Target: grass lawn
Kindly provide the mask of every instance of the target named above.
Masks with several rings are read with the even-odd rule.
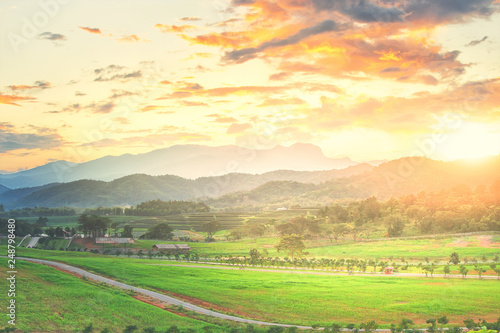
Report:
[[[127,325],[137,325],[140,329],[148,327],[156,327],[158,331],[165,332],[172,324],[184,329],[191,328],[197,332],[202,331],[204,326],[210,326],[214,332],[225,332],[229,330],[205,322],[180,316],[134,299],[123,291],[89,282],[46,266],[20,261],[16,261],[18,271],[16,285],[16,328],[28,332],[80,332],[87,324],[92,324],[96,331],[107,328],[112,332],[122,332]],[[0,294],[0,304],[8,304],[7,292]],[[5,281],[7,275],[5,270],[0,270],[0,278]],[[6,307],[2,306],[2,317],[5,317]],[[0,327],[6,325],[6,320],[2,320]]]
[[[70,227],[70,228],[79,226],[78,225],[77,221],[79,216],[80,215],[75,215],[71,216],[47,216],[48,220],[47,227]],[[20,218],[16,218],[16,220],[20,220],[27,221],[30,223],[34,223],[37,221],[39,217],[18,217]]]
[[[432,260],[448,260],[452,252],[457,252],[461,258],[475,258],[480,259],[484,254],[489,259],[493,258],[495,254],[500,254],[500,235],[481,235],[457,238],[459,237],[448,237],[440,239],[433,239],[393,240],[365,242],[347,242],[331,243],[325,240],[317,241],[305,241],[309,258],[354,258],[387,260],[391,257],[399,261],[400,258],[411,259],[423,261],[426,257]],[[247,238],[235,241],[221,241],[213,243],[196,242],[188,243],[191,248],[198,253],[210,256],[248,256],[251,249],[256,248],[260,251],[267,250],[267,256],[277,257],[275,256],[285,257],[286,253],[278,253],[274,247],[278,242],[280,238],[262,237],[255,240]],[[155,243],[185,243],[187,242],[174,242],[147,240],[137,240],[133,247],[139,249],[150,250]]]
[[[494,321],[500,312],[500,304],[497,297],[500,290],[499,280],[478,280],[382,277],[330,276],[244,271],[146,265],[153,261],[145,259],[137,259],[102,257],[78,253],[29,250],[22,250],[17,255],[27,254],[53,260],[63,261],[130,284],[150,289],[157,289],[192,297],[208,302],[215,308],[229,309],[236,314],[256,319],[293,324],[331,323],[333,321],[344,323],[359,323],[374,320],[380,324],[388,324],[400,321],[403,317],[410,318],[421,325],[427,319],[445,315],[450,319],[450,323],[461,323],[464,318],[483,318]]]
[[[479,235],[481,236],[457,237],[448,237],[440,239],[431,238],[429,239],[395,240],[349,243],[309,248],[307,250],[310,256],[321,258],[339,258],[343,257],[372,258],[382,258],[386,259],[390,257],[399,258],[403,257],[408,260],[410,258],[417,258],[422,259],[426,257],[434,259],[448,259],[452,252],[458,252],[461,258],[467,257],[469,258],[474,257],[479,258],[484,255],[491,257],[496,254],[500,254],[500,235]]]

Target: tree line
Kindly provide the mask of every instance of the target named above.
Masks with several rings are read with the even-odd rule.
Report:
[[[500,317],[494,322],[488,322],[481,318],[477,322],[473,319],[467,319],[463,320],[463,326],[459,325],[449,325],[449,319],[445,316],[437,318],[430,318],[425,321],[426,328],[414,328],[415,322],[410,318],[402,318],[398,324],[392,323],[390,326],[391,333],[443,333],[445,330],[449,333],[461,333],[469,331],[476,331],[480,333],[496,333],[500,331]],[[357,324],[343,324],[335,322],[328,324],[313,324],[311,329],[301,329],[300,332],[311,332],[319,330],[326,332],[339,333],[343,332],[356,333],[362,331],[366,333],[373,333],[380,327],[374,320]],[[227,323],[222,326],[217,325],[216,332],[222,331],[230,333],[296,333],[300,331],[296,327],[264,326],[260,326],[249,324],[236,326],[232,324]],[[170,326],[166,331],[158,330],[154,327],[145,327],[141,331],[137,325],[127,325],[122,332],[125,333],[191,333],[196,331],[192,329],[183,329],[176,326]],[[89,333],[96,332],[107,333],[112,332],[107,328],[97,331],[93,324],[89,324],[83,328],[82,333]],[[203,327],[203,331],[208,333],[213,332],[215,328],[208,326]],[[183,308],[177,307],[175,311],[188,314]],[[0,332],[12,332],[11,330],[0,330]],[[209,323],[214,319],[208,319]]]
[[[60,208],[34,207],[32,208],[28,207],[17,209],[12,209],[5,211],[4,207],[0,203],[0,217],[7,218],[29,217],[46,216],[69,216],[76,215],[76,210],[72,208],[64,207]]]
[[[200,202],[188,201],[172,201],[153,200],[149,201],[143,202],[134,207],[124,209],[125,215],[134,216],[160,216],[173,215],[187,213],[209,212],[210,210],[208,206],[204,203]]]

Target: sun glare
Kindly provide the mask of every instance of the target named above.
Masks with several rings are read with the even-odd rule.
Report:
[[[475,123],[464,123],[457,131],[447,134],[442,143],[438,144],[438,149],[444,160],[469,159],[476,159],[500,153],[500,134],[497,130],[495,134],[488,125]]]

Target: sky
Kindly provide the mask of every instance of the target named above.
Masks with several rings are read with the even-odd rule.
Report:
[[[416,155],[445,160],[481,157],[500,153],[500,0],[225,0],[113,1],[43,0],[37,1],[4,0],[0,4],[0,172],[7,173],[35,167],[57,160],[82,162],[108,155],[136,154],[180,144],[233,145],[263,150],[278,145],[288,146],[298,142],[318,145],[328,157],[349,157],[356,161],[387,160]]]

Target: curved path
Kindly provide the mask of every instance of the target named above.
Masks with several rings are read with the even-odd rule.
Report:
[[[17,259],[59,268],[69,272],[77,274],[98,282],[102,282],[115,287],[136,292],[173,305],[181,306],[185,309],[189,310],[212,317],[244,323],[270,326],[293,327],[304,329],[310,329],[313,327],[272,323],[242,318],[221,313],[206,309],[184,301],[156,292],[141,288],[136,287],[94,274],[82,269],[65,264],[57,262],[46,260],[21,257],[17,257]]]

